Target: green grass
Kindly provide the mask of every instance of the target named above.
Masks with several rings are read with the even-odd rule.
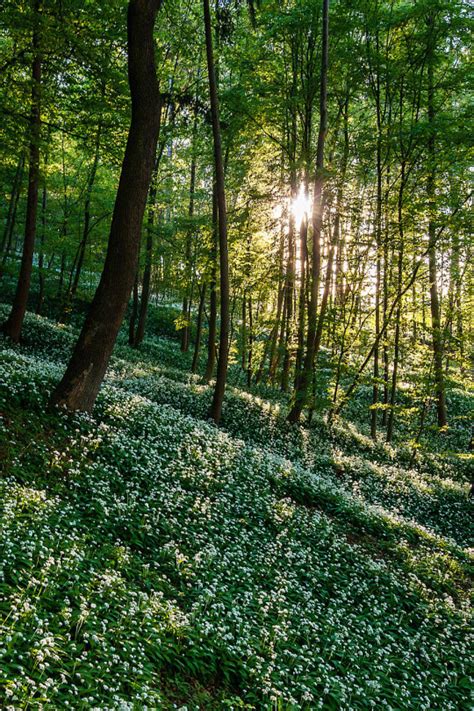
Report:
[[[4,341],[0,355],[1,460],[0,501],[0,706],[13,709],[172,709],[468,709],[470,701],[470,557],[472,505],[468,497],[467,465],[457,451],[420,452],[411,470],[406,447],[374,444],[354,422],[339,421],[330,432],[319,417],[310,429],[288,426],[284,419],[286,401],[230,387],[220,431],[205,420],[212,391],[188,371],[189,360],[172,340],[153,338],[137,353],[120,341],[93,415],[47,412],[48,393],[60,376],[76,335],[73,328],[28,315],[22,347],[12,348]],[[467,395],[463,391],[458,398],[462,415]]]

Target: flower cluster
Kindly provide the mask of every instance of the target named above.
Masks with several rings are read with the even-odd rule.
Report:
[[[0,350],[1,443],[6,475],[0,480],[0,668],[0,699],[3,708],[140,709],[172,708],[327,709],[467,709],[471,647],[467,550],[469,504],[463,480],[409,469],[394,450],[370,444],[356,428],[338,426],[330,433],[318,421],[312,429],[291,428],[285,423],[278,403],[230,388],[225,408],[223,431],[205,421],[210,389],[177,367],[176,346],[169,340],[146,346],[142,356],[120,345],[93,415],[46,411],[48,392],[61,373],[71,334],[41,318],[27,317],[26,347]]]

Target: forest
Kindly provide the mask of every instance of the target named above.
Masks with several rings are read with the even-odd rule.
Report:
[[[1,709],[197,710],[252,709],[256,711],[461,710],[471,708],[474,683],[472,593],[474,461],[473,419],[472,104],[472,5],[466,0],[0,0],[0,705]]]

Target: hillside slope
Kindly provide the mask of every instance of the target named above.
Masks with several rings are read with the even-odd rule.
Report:
[[[186,369],[186,360],[171,340],[150,340],[139,353],[119,344],[93,416],[46,411],[47,395],[61,374],[76,332],[38,317],[28,316],[23,346],[13,349],[3,341],[0,358],[1,459],[0,502],[0,705],[6,708],[195,709],[468,709],[470,664],[469,557],[471,505],[463,458],[421,456],[417,470],[410,470],[405,452],[372,443],[353,423],[341,422],[330,433],[320,420],[310,429],[287,426],[279,402],[229,388],[221,431],[205,421],[211,390]]]

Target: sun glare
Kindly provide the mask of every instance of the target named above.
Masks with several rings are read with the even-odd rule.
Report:
[[[297,229],[298,229],[305,218],[307,220],[310,213],[311,207],[311,200],[308,194],[306,193],[304,185],[301,185],[299,192],[297,196],[292,202],[291,210],[294,217]]]

